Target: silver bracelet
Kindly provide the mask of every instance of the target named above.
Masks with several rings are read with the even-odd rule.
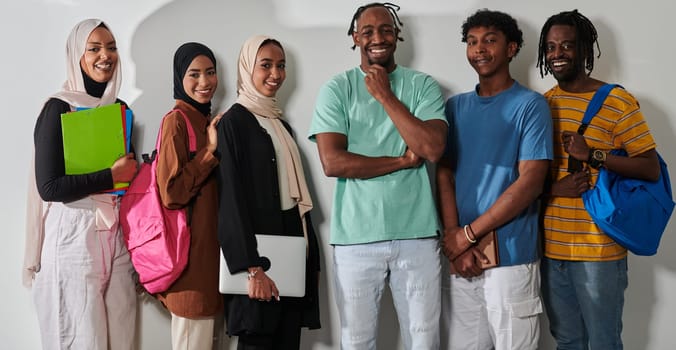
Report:
[[[254,279],[257,273],[260,269],[259,266],[252,271],[248,271],[247,278],[249,280],[250,280]]]

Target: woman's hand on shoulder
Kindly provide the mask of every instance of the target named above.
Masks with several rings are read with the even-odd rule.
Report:
[[[223,113],[220,113],[212,118],[207,128],[207,147],[208,151],[212,153],[216,150],[217,144],[217,132],[216,128],[219,122],[223,115]]]

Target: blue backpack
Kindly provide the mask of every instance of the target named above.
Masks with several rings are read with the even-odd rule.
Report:
[[[660,168],[660,178],[655,182],[623,177],[601,166],[595,187],[582,194],[584,205],[592,218],[602,231],[618,243],[636,255],[655,255],[662,236],[674,208],[670,179],[666,164],[658,153]],[[597,90],[587,108],[578,133],[582,134],[600,108],[609,93],[618,84],[607,84]],[[612,150],[610,154],[628,156],[624,150]]]

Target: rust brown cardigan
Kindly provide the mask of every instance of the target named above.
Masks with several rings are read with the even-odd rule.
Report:
[[[166,292],[161,293],[156,296],[173,314],[186,318],[210,317],[221,313],[223,306],[222,297],[218,290],[218,275],[220,258],[219,245],[216,234],[218,201],[217,192],[217,179],[214,170],[218,165],[218,159],[205,148],[207,140],[206,129],[209,121],[200,112],[185,102],[177,99],[175,108],[181,109],[188,117],[195,132],[197,150],[192,160],[189,153],[188,136],[184,119],[178,112],[172,112],[166,117],[162,130],[161,151],[158,156],[157,171],[157,181],[163,204],[169,208],[184,208],[190,203],[192,207],[190,220],[191,234],[191,242],[188,263],[183,273]]]

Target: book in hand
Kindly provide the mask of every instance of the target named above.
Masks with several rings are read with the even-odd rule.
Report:
[[[495,267],[499,265],[499,259],[497,239],[497,234],[495,230],[490,231],[490,232],[479,239],[475,246],[478,249],[488,258],[488,262],[480,261],[479,260],[479,264],[482,269],[486,269]],[[458,274],[452,262],[450,264],[450,274]]]
[[[65,171],[67,175],[77,175],[90,173],[110,168],[116,160],[127,153],[126,126],[127,122],[125,108],[119,103],[67,113],[61,115]],[[128,183],[116,183],[114,191],[128,187]]]

